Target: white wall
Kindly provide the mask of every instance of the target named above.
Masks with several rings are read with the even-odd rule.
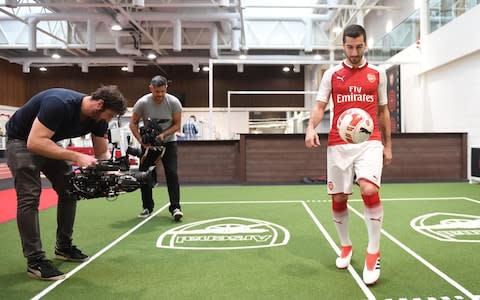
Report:
[[[402,112],[405,132],[467,132],[469,145],[480,146],[480,42],[477,31],[480,24],[480,7],[479,5],[443,27],[428,35],[421,43],[420,50],[413,46],[403,51],[393,58],[392,62],[405,60],[417,56],[421,57],[420,65],[401,65],[401,82]],[[470,166],[470,153],[468,153],[469,161]]]
[[[427,72],[432,70],[445,64],[449,64],[455,60],[472,54],[479,51],[480,47],[480,40],[478,37],[478,28],[480,25],[480,5],[478,5],[434,32],[428,35],[421,41],[423,54],[422,59],[422,71]]]
[[[396,27],[396,25],[402,22],[414,12],[414,0],[384,0],[382,5],[394,7],[396,9],[391,9],[387,11],[383,10],[373,10],[367,14],[364,20],[364,24],[367,29],[367,37],[370,38],[370,37],[374,39],[374,44],[381,39],[386,35],[386,25],[388,20],[391,20],[394,28]]]

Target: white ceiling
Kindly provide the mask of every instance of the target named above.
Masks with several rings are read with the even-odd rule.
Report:
[[[195,70],[198,65],[208,63],[209,59],[237,61],[240,54],[247,54],[248,61],[285,60],[291,58],[297,61],[317,59],[332,60],[341,58],[341,41],[335,27],[343,28],[347,24],[361,22],[372,11],[389,11],[392,7],[382,5],[382,0],[300,0],[290,1],[268,0],[73,0],[0,0],[0,57],[14,63],[22,64],[24,72],[29,72],[31,67],[67,65],[79,65],[85,73],[92,66],[127,66],[129,71],[133,71],[134,67],[153,64],[190,64]],[[114,31],[110,28],[114,24],[122,25],[122,31]],[[60,54],[61,58],[54,59],[50,56],[54,53]],[[147,54],[156,54],[156,59],[149,59]]]

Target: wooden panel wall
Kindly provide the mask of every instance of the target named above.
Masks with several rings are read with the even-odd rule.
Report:
[[[386,182],[403,181],[455,181],[467,179],[467,133],[411,133],[409,134],[393,134],[393,165],[384,168],[382,180]],[[326,152],[324,146],[313,150],[306,150],[304,144],[304,135],[245,135],[244,149],[245,153],[245,173],[242,178],[248,183],[285,182],[297,182],[305,176],[312,177],[326,175]],[[321,136],[321,141],[326,145],[326,136]]]
[[[326,147],[327,135],[321,135],[322,146],[315,149],[306,149],[304,145],[304,135],[262,134],[264,135],[242,135],[240,141],[191,141],[179,142],[179,174],[181,183],[237,183],[258,184],[271,183],[275,184],[284,183],[301,183],[304,177],[318,177],[326,175]],[[431,134],[413,133],[411,134],[393,134],[393,165],[385,167],[382,178],[383,182],[395,182],[462,181],[467,180],[467,133],[439,133]],[[159,179],[163,181],[163,168],[159,168]]]
[[[216,67],[214,74],[215,78],[214,86],[215,92],[215,100],[219,106],[227,107],[227,92],[230,90],[243,90],[250,91],[254,90],[259,91],[278,90],[282,91],[289,90],[304,91],[304,76],[303,72],[296,73],[292,72],[285,73],[281,70],[283,66],[268,66],[246,65],[243,73],[236,72],[236,67],[228,66],[222,66]],[[303,95],[232,95],[231,100],[231,107],[304,107],[304,99]]]
[[[406,134],[393,134],[393,165],[384,168],[382,178],[386,181],[408,181],[467,180],[467,133],[408,133]]]
[[[86,93],[90,93],[102,85],[117,85],[128,100],[128,105],[132,106],[138,98],[149,92],[148,87],[151,78],[156,75],[164,75],[169,81],[169,92],[184,96],[184,107],[208,107],[208,72],[193,72],[192,66],[187,65],[134,67],[134,72],[122,72],[119,67],[90,67],[88,73],[82,73],[80,66],[51,67],[44,73],[35,68],[31,68],[30,73],[23,73],[20,65],[10,63],[0,59],[0,87],[2,91],[0,98],[0,105],[21,106],[31,97],[42,90],[54,87],[61,87],[73,89]],[[298,73],[292,72],[286,73],[281,70],[281,66],[245,66],[242,73],[237,72],[237,67],[232,65],[215,65],[214,70],[214,107],[227,107],[227,90],[304,90],[303,70]],[[232,97],[232,106],[288,107],[289,106],[300,107],[304,105],[303,95],[251,95],[243,96],[237,95]]]
[[[15,106],[19,106],[23,104],[25,100],[26,96],[26,87],[24,77],[21,66],[17,64],[13,64],[6,61],[0,59],[0,105]]]
[[[178,170],[180,183],[239,183],[239,150],[238,141],[180,141],[178,151]],[[165,178],[163,168],[160,161],[157,168],[157,178],[159,182],[165,182]]]
[[[148,67],[135,67],[132,73],[121,71],[119,67],[90,67],[88,73],[82,73],[80,67],[61,67],[51,68],[45,73],[33,68],[30,73],[25,74],[26,80],[27,96],[30,97],[42,90],[54,87],[65,87],[86,93],[90,93],[101,85],[117,85],[128,100],[129,106],[133,105],[138,98],[149,92],[148,87],[151,78],[156,75],[166,76],[169,81],[169,92],[183,95],[185,100],[184,107],[208,107],[208,73],[202,71],[194,73],[191,66],[170,66],[156,67],[150,66]],[[243,73],[237,73],[236,66],[220,65],[214,67],[214,107],[227,107],[227,90],[304,90],[303,73],[286,73],[282,71],[280,66],[245,66]],[[235,96],[243,98],[235,101],[233,106],[304,106],[303,95],[277,95],[261,96]]]
[[[88,73],[83,73],[79,67],[58,67],[50,69],[46,72],[41,72],[33,68],[30,73],[26,74],[27,84],[27,93],[30,97],[43,90],[54,87],[63,87],[80,91],[86,93],[92,92],[102,85],[117,85],[128,101],[128,106],[132,106],[138,98],[149,92],[148,86],[152,77],[161,73],[157,68],[147,67],[135,68],[133,73],[121,71],[119,67],[90,67]]]
[[[241,137],[245,139],[241,149],[244,153],[243,163],[245,163],[244,172],[241,176],[242,182],[249,183],[300,183],[304,177],[317,177],[326,175],[326,147],[321,147],[314,149],[306,149],[304,141],[304,135],[293,134],[291,135],[277,135],[245,135]],[[322,142],[326,142],[327,136],[321,135]]]

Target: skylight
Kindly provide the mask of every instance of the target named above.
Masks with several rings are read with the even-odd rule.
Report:
[[[10,12],[14,12],[15,15],[19,17],[23,17],[27,15],[39,13],[53,13],[50,9],[39,6],[35,6],[31,5],[33,6],[22,6],[10,8],[9,7],[3,8],[6,10]],[[20,2],[24,5],[31,4],[36,4],[37,2],[33,0],[24,0]],[[5,0],[0,0],[0,4],[5,4]]]
[[[289,1],[267,0],[242,0],[242,6],[245,7],[243,13],[244,17],[250,18],[263,17],[267,16],[280,18],[283,17],[302,17],[308,15],[312,13],[314,9],[307,6],[318,4],[318,0],[301,0]]]

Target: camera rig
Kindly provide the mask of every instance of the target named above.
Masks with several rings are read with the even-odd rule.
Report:
[[[115,159],[101,160],[94,167],[79,168],[66,175],[67,187],[67,195],[78,200],[85,199],[90,199],[104,197],[108,200],[115,200],[119,194],[127,192],[132,192],[139,188],[143,185],[154,186],[156,182],[156,177],[155,166],[150,167],[146,172],[129,172],[130,168],[128,154]]]
[[[144,126],[141,126],[139,129],[143,144],[148,144],[155,147],[163,146],[164,142],[157,137],[164,131],[161,124],[168,122],[170,120],[166,119],[149,118],[144,122]]]
[[[122,134],[121,130],[117,127],[109,130],[109,142],[120,147],[121,157],[104,160],[99,160],[95,166],[74,169],[73,171],[65,175],[66,185],[66,192],[68,196],[78,200],[85,199],[91,199],[104,197],[108,200],[115,200],[119,194],[127,192],[132,192],[144,185],[153,188],[156,183],[156,175],[155,166],[151,166],[147,171],[130,172],[130,166],[129,155],[136,156],[141,159],[144,155],[142,149],[128,146],[128,137]],[[163,156],[165,149],[164,142],[158,137],[163,131],[162,124],[168,122],[168,119],[164,119],[148,118],[139,129],[143,144],[151,145],[145,151],[150,149],[161,151]]]

